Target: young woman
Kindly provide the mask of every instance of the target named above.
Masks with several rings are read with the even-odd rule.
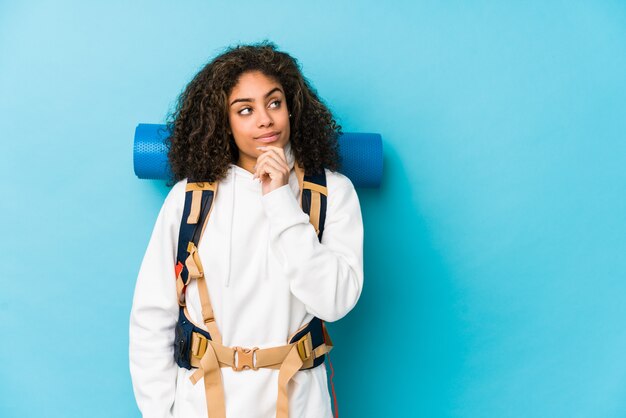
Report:
[[[338,172],[338,125],[301,73],[296,60],[269,43],[232,47],[205,66],[186,87],[170,120],[169,159],[175,183],[162,206],[138,275],[130,321],[130,367],[136,400],[144,418],[185,417],[271,418],[276,416],[328,418],[332,416],[325,366],[301,368],[285,380],[284,365],[295,359],[298,368],[303,363],[288,345],[295,333],[317,318],[334,322],[350,312],[360,297],[363,281],[363,228],[358,197],[350,180]],[[184,291],[185,318],[206,331],[200,283],[206,286],[214,315],[213,330],[219,330],[221,342],[209,341],[208,348],[220,364],[210,372],[210,354],[204,354],[200,369],[179,367],[174,358],[175,334],[180,311],[177,289],[177,248],[188,183],[201,181],[218,185],[209,217],[198,245],[198,256],[204,268],[203,280],[191,280]],[[325,174],[327,190],[325,225],[321,238],[300,205],[300,167],[307,174]],[[273,367],[258,366],[263,350],[286,346],[291,360],[282,360]],[[222,353],[237,353],[230,364]],[[247,360],[248,368],[236,369]],[[326,350],[322,347],[315,352],[323,355]],[[281,384],[285,393],[281,401]]]

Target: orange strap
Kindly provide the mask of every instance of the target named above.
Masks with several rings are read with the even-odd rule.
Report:
[[[303,362],[299,354],[298,355],[297,345],[294,345],[285,359],[279,371],[278,382],[278,392],[276,410],[276,418],[288,418],[289,414],[288,397],[288,384],[295,374],[302,366]]]
[[[224,391],[220,369],[222,367],[231,367],[237,371],[262,368],[279,369],[277,402],[276,407],[276,418],[288,418],[289,414],[288,383],[299,369],[312,366],[314,359],[328,353],[332,347],[323,344],[314,350],[310,349],[303,360],[300,347],[302,342],[310,342],[310,333],[306,335],[296,342],[288,345],[264,349],[256,349],[248,350],[237,347],[231,348],[206,339],[198,333],[193,334],[191,355],[192,365],[199,367],[190,377],[190,381],[195,385],[200,379],[204,379],[207,408],[210,418],[225,418],[225,404]],[[199,364],[197,359],[200,354]]]
[[[308,181],[304,181],[304,170],[295,162],[294,167],[298,181],[300,193],[299,194],[299,203],[302,208],[302,194],[305,189],[310,190],[311,194],[311,205],[309,213],[309,219],[314,228],[317,235],[319,235],[319,228],[321,212],[321,195],[328,195],[327,187],[322,186]]]
[[[199,256],[197,247],[193,242],[189,242],[187,249],[189,254],[185,262],[188,273],[188,282],[184,284],[181,275],[182,265],[178,265],[175,272],[177,277],[176,284],[179,306],[185,306],[185,299],[184,295],[186,287],[191,279],[196,279],[202,308],[202,313],[203,321],[213,340],[221,343],[221,336],[217,327],[208,291],[204,274],[204,270]],[[186,185],[186,193],[192,192],[192,200],[190,213],[186,221],[189,224],[196,224],[199,220],[203,192],[208,190],[213,191],[213,199],[211,206],[202,226],[200,238],[203,234],[213,209],[218,188],[218,183],[198,182],[191,182]]]
[[[191,382],[195,385],[202,377],[204,381],[206,402],[208,414],[210,418],[226,418],[225,407],[225,396],[220,368],[217,356],[211,344],[209,344],[204,355],[201,360],[200,366],[190,377]]]
[[[310,222],[315,228],[316,235],[319,235],[319,228],[321,209],[321,197],[319,192],[315,190],[311,190],[311,199],[310,218]]]
[[[188,247],[189,255],[185,262],[189,273],[189,276],[197,281],[199,297],[201,302],[203,322],[214,341],[221,342],[221,335],[217,327],[209,295],[203,268],[199,257],[197,248],[193,242],[189,242]]]
[[[189,215],[187,219],[187,224],[196,224],[198,221],[200,215],[202,198],[202,190],[192,190],[192,201]]]

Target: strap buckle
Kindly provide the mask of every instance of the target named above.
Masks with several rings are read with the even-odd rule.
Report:
[[[188,275],[188,281],[191,279],[198,279],[204,276],[203,268],[198,255],[197,248],[191,240],[188,244],[187,250],[189,253],[185,261],[185,266],[187,267]]]
[[[233,365],[232,367],[234,371],[253,370],[258,370],[258,367],[256,365],[256,352],[258,349],[258,347],[251,348],[243,348],[238,346],[233,348]]]
[[[313,351],[310,333],[308,333],[299,340],[298,340],[296,344],[298,353],[303,362],[304,362],[311,358]]]
[[[202,358],[207,349],[208,343],[208,339],[201,334],[195,332],[192,333],[191,355],[194,357],[199,359]]]

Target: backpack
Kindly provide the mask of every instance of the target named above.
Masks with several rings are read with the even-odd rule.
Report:
[[[218,187],[217,182],[189,181],[186,186],[185,201],[179,236],[175,275],[179,309],[179,318],[175,329],[174,358],[179,367],[197,370],[189,377],[194,384],[204,378],[207,408],[210,418],[225,418],[225,402],[220,367],[232,367],[234,371],[254,370],[268,368],[279,370],[276,418],[288,418],[288,383],[298,370],[307,370],[324,364],[326,355],[333,347],[324,322],[316,317],[292,334],[285,345],[262,349],[257,348],[227,347],[223,345],[214,317],[203,268],[198,253],[198,246],[211,213]],[[295,168],[300,190],[300,203],[304,212],[308,214],[320,242],[324,231],[328,195],[325,172],[313,175],[306,174],[296,163]],[[207,331],[190,321],[185,302],[185,291],[191,280],[196,280],[202,308],[202,318]]]

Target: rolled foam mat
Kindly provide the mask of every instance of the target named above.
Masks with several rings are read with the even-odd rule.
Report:
[[[355,187],[368,187],[375,188],[380,186],[383,167],[382,139],[380,134],[372,133],[343,133],[339,138],[339,149],[341,161],[340,172],[350,178]],[[168,179],[170,175],[170,170],[167,158],[167,150],[165,141],[169,135],[166,125],[158,124],[139,124],[135,130],[133,159],[135,174],[141,179]]]

